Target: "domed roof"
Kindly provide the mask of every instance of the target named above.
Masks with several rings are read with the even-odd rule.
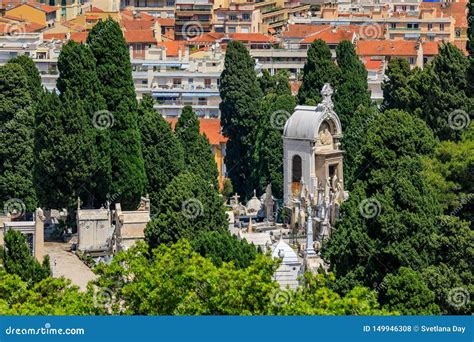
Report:
[[[247,202],[246,207],[248,212],[254,212],[256,213],[261,209],[262,205],[261,201],[256,197],[256,193],[254,189],[254,196]]]
[[[284,138],[309,140],[313,141],[317,139],[319,134],[319,130],[322,123],[326,121],[332,126],[334,134],[337,136],[342,134],[342,130],[340,121],[333,109],[333,104],[331,99],[332,89],[329,84],[325,84],[321,92],[324,100],[316,106],[297,106],[294,112],[287,121],[284,128]]]
[[[272,248],[272,257],[274,258],[278,258],[282,259],[282,263],[283,265],[288,264],[294,264],[299,262],[298,257],[296,253],[288,244],[283,241],[283,239],[280,239],[278,243],[274,244],[271,248]]]

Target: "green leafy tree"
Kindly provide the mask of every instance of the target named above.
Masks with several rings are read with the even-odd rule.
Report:
[[[367,75],[367,71],[364,65],[359,60],[355,52],[354,45],[349,41],[345,40],[338,44],[336,49],[337,61],[340,72],[340,76],[336,86],[334,98],[335,110],[341,121],[342,126],[345,131],[351,130],[350,123],[352,117],[359,106],[369,107],[371,103],[370,92],[368,88]]]
[[[148,243],[152,248],[157,246],[162,243],[172,243],[176,242],[181,238],[187,238],[191,240],[199,234],[206,231],[214,231],[225,232],[228,228],[228,221],[225,213],[222,199],[215,188],[207,181],[203,179],[198,175],[184,172],[174,178],[169,184],[163,192],[158,207],[158,212],[154,219],[149,222],[145,230],[145,236]]]
[[[242,195],[250,195],[253,190],[254,186],[251,182],[252,158],[251,151],[254,144],[257,126],[260,118],[260,101],[262,94],[255,70],[255,62],[244,45],[237,41],[231,41],[227,47],[224,68],[220,80],[220,97],[221,123],[224,135],[229,139],[226,146],[226,155],[225,160],[229,176],[232,181],[235,191]]]
[[[93,297],[90,292],[86,293],[81,292],[77,286],[72,286],[70,281],[63,278],[56,279],[49,277],[42,280],[31,287],[16,274],[9,274],[4,271],[0,270],[0,315],[20,315],[24,316],[35,315],[88,315],[101,312],[94,308],[94,304]]]
[[[191,243],[193,250],[212,261],[214,265],[218,267],[222,266],[223,262],[233,262],[237,268],[244,268],[249,266],[256,257],[257,253],[257,249],[253,244],[249,244],[246,240],[241,240],[228,232],[209,231],[198,235]]]
[[[438,306],[435,302],[435,293],[429,289],[421,274],[413,269],[406,267],[401,267],[396,274],[388,274],[384,279],[381,294],[381,300],[385,303],[388,310],[393,311],[397,311],[405,315],[426,315],[439,314],[440,310]]]
[[[212,148],[206,136],[200,134],[200,124],[197,116],[193,111],[191,106],[185,106],[176,124],[175,131],[182,147],[186,152],[184,155],[184,161],[186,170],[200,176],[211,184],[217,189],[218,187],[218,173],[216,163],[213,155]]]
[[[222,190],[222,194],[226,201],[234,194],[234,192],[231,180],[227,178],[224,181],[223,189]]]
[[[21,232],[11,229],[5,233],[4,238],[5,242],[2,259],[3,259],[3,266],[7,273],[17,275],[30,287],[33,285],[50,276],[49,256],[44,258],[43,264],[41,264],[31,255],[29,247],[25,237]]]
[[[24,55],[21,55],[16,57],[9,60],[8,63],[13,64],[17,64],[21,66],[25,72],[28,79],[28,88],[30,92],[31,98],[33,102],[38,100],[40,93],[44,90],[41,81],[41,77],[39,72],[35,64],[32,59],[28,56]]]
[[[320,93],[322,88],[325,83],[330,83],[333,87],[339,78],[339,70],[336,64],[332,60],[331,52],[327,44],[323,40],[319,39],[313,42],[308,50],[307,61],[304,66],[303,73],[303,81],[298,93],[298,102],[301,104],[315,105],[321,101],[321,97]]]
[[[153,107],[153,99],[150,95],[145,95],[140,103],[139,107],[142,148],[145,169],[147,176],[147,185],[146,190],[150,197],[151,205],[154,211],[157,209],[161,194],[174,177],[184,170],[184,151],[179,141],[173,132],[170,125]]]
[[[265,94],[273,89],[274,89],[275,84],[275,80],[267,69],[263,69],[262,74],[258,78],[258,82],[260,87],[263,94]]]
[[[20,199],[24,204],[27,211],[33,211],[37,204],[37,198],[33,183],[33,177],[34,121],[34,114],[32,106],[32,100],[30,82],[24,69],[19,63],[10,63],[0,68],[0,143],[2,147],[0,151],[0,204],[3,209],[6,201],[12,198]]]
[[[92,28],[86,40],[96,60],[98,78],[101,82],[100,92],[105,100],[108,110],[111,115],[110,133],[112,150],[111,158],[112,180],[111,189],[117,201],[121,203],[123,209],[134,209],[138,206],[141,196],[144,192],[146,184],[146,177],[141,148],[140,134],[138,120],[138,108],[132,75],[132,70],[128,48],[118,23],[109,17],[106,21],[101,21]]]
[[[356,288],[343,298],[314,280],[317,276],[308,276],[308,285],[299,289],[295,292],[281,290],[273,275],[277,267],[277,262],[260,254],[245,268],[238,268],[232,263],[223,263],[221,267],[217,267],[209,260],[192,251],[191,245],[185,240],[171,246],[161,245],[150,254],[148,247],[141,243],[123,253],[118,254],[109,265],[101,264],[96,271],[99,277],[95,284],[112,290],[114,300],[111,306],[113,313],[148,315],[265,315],[273,314],[288,315],[318,314],[322,315],[361,314],[381,314],[389,312],[379,310],[375,294],[364,288]],[[277,303],[275,299],[282,291],[286,300]]]

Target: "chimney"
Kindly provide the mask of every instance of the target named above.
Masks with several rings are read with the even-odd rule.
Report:
[[[162,42],[161,27],[161,26],[158,20],[155,20],[153,28],[153,34],[157,42]]]

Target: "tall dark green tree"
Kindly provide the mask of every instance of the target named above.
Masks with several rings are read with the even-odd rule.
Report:
[[[32,59],[28,56],[24,55],[21,55],[16,57],[9,60],[8,63],[19,64],[24,70],[27,76],[28,80],[28,85],[31,95],[32,101],[36,101],[40,95],[43,90],[43,87],[41,81],[41,77],[39,72],[35,64]]]
[[[149,222],[145,230],[145,236],[149,246],[153,248],[162,243],[173,243],[182,238],[192,240],[200,234],[207,231],[217,231],[223,233],[227,231],[228,227],[228,220],[224,210],[223,201],[221,197],[213,186],[199,176],[187,172],[183,172],[172,180],[162,194],[159,204],[158,213],[153,220]]]
[[[217,189],[218,187],[218,173],[216,163],[213,154],[211,146],[205,135],[200,134],[200,124],[197,116],[193,111],[191,106],[185,106],[176,124],[175,131],[182,147],[186,152],[184,155],[185,169],[200,176],[211,184]]]
[[[327,44],[323,40],[319,39],[313,42],[308,50],[307,61],[305,64],[303,71],[303,80],[297,96],[299,104],[306,104],[315,105],[321,101],[321,97],[320,93],[322,88],[325,83],[329,83],[334,87],[339,77],[339,71],[337,65],[332,60],[331,52]]]
[[[57,82],[57,88],[62,95],[67,91],[72,92],[82,100],[81,104],[88,120],[87,129],[88,135],[83,139],[92,139],[93,144],[90,146],[90,150],[84,158],[90,162],[89,168],[90,172],[89,178],[90,182],[87,186],[88,195],[85,202],[88,207],[99,207],[105,204],[107,197],[110,191],[111,181],[111,156],[110,135],[108,129],[103,129],[97,121],[97,117],[103,115],[107,115],[105,102],[100,93],[100,84],[97,73],[94,56],[88,46],[69,41],[66,45],[63,46],[58,61],[59,76]],[[67,130],[67,126],[63,129]]]
[[[222,101],[220,105],[223,134],[229,139],[227,143],[225,160],[229,177],[232,181],[235,190],[242,195],[250,195],[253,190],[254,186],[251,182],[252,157],[251,152],[255,137],[257,126],[260,116],[260,100],[262,96],[255,70],[255,62],[244,45],[237,41],[233,41],[228,44],[224,68],[220,80],[220,96]]]
[[[435,144],[433,134],[423,121],[401,111],[391,110],[377,116],[367,128],[367,137],[360,152],[358,176],[350,197],[343,205],[341,210],[342,218],[338,223],[334,234],[327,244],[324,253],[331,262],[331,266],[339,280],[339,287],[346,288],[356,283],[365,284],[381,283],[386,274],[396,272],[402,265],[418,270],[430,264],[434,257],[434,252],[428,247],[432,244],[431,235],[436,224],[437,216],[441,213],[435,197],[421,173],[421,156],[432,154]]]
[[[42,264],[41,264],[31,255],[28,244],[25,237],[21,232],[11,229],[6,232],[4,237],[5,241],[4,249],[2,253],[3,265],[7,273],[18,275],[23,281],[27,282],[29,286],[33,285],[48,277],[51,274],[48,255],[45,257]]]
[[[111,155],[112,183],[111,190],[117,202],[121,202],[124,209],[135,209],[139,203],[141,196],[145,191],[146,177],[141,148],[140,134],[138,122],[138,106],[134,86],[129,51],[119,24],[109,17],[106,21],[100,21],[90,32],[87,39],[87,43],[91,49],[96,61],[98,77],[101,83],[100,92],[104,98],[109,112],[112,116],[112,123],[110,128],[111,146],[112,151]]]
[[[291,94],[281,95],[271,93],[266,95],[262,102],[262,119],[260,120],[258,132],[255,140],[255,144],[253,152],[254,164],[252,175],[258,188],[259,192],[264,192],[267,185],[271,183],[273,195],[278,198],[283,198],[283,141],[282,137],[284,125],[286,121],[291,115],[296,105],[296,100]]]
[[[33,183],[34,116],[32,105],[32,97],[30,91],[30,82],[26,73],[22,66],[17,63],[10,63],[0,67],[0,144],[1,148],[0,153],[0,204],[3,209],[4,203],[11,198],[15,198],[23,202],[27,211],[33,211],[37,204],[37,198]]]
[[[150,197],[151,204],[153,211],[156,211],[161,194],[174,177],[184,170],[184,151],[179,141],[173,132],[170,125],[153,107],[153,98],[149,95],[145,95],[139,105],[139,120],[141,133],[142,149],[145,168],[147,179],[147,185],[146,190]]]
[[[349,127],[350,119],[359,106],[369,107],[371,103],[370,92],[368,88],[367,75],[367,71],[365,67],[359,60],[355,52],[354,45],[349,41],[345,40],[338,45],[336,50],[337,62],[340,72],[340,77],[336,86],[334,98],[335,110],[339,117],[343,128],[346,131],[352,129]]]
[[[411,72],[410,66],[407,60],[403,58],[395,58],[390,60],[385,74],[387,78],[382,82],[383,96],[384,100],[383,105],[385,109],[406,109],[406,105],[410,100],[408,85],[409,87],[409,79],[412,73]]]

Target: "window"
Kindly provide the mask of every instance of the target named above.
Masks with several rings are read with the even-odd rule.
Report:
[[[175,5],[175,1],[173,0],[167,0],[166,3],[167,7],[173,7]]]
[[[176,86],[180,86],[182,82],[183,81],[179,78],[173,78],[173,85]]]
[[[204,82],[205,88],[211,88],[211,79],[205,79]]]
[[[438,26],[440,27],[440,31],[444,31],[445,27],[444,23],[442,23]]]
[[[207,99],[205,98],[198,98],[198,105],[207,105]]]
[[[189,78],[188,80],[188,84],[193,84],[193,78]]]
[[[237,21],[237,16],[235,15],[229,15],[229,20],[232,21]]]
[[[228,27],[227,32],[230,33],[235,33],[236,32],[236,28],[234,27]]]
[[[397,25],[396,23],[391,23],[391,29],[396,29]]]
[[[418,29],[419,25],[418,23],[407,23],[407,28],[410,29]]]
[[[461,36],[461,31],[458,27],[456,30],[455,28],[455,34],[456,38],[460,38]]]
[[[428,23],[428,30],[432,30],[433,26],[432,23]]]
[[[243,13],[242,18],[243,20],[248,21],[250,20],[250,14],[248,13]]]
[[[414,65],[415,63],[415,58],[411,57],[409,59],[409,63],[410,65]]]

